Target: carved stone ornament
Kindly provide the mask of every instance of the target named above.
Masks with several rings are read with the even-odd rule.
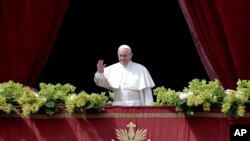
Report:
[[[128,131],[125,129],[117,129],[115,130],[116,132],[117,137],[116,138],[120,141],[145,141],[147,134],[147,130],[145,129],[137,129],[135,133],[135,129],[133,129],[137,126],[132,122],[131,122],[126,126],[128,127]],[[111,141],[115,141],[113,138]],[[147,141],[151,141],[149,138]]]

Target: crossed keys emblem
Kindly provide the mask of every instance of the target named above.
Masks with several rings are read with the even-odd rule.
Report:
[[[120,141],[144,141],[146,138],[147,134],[147,130],[145,129],[137,129],[136,132],[134,128],[137,126],[132,122],[128,123],[130,124],[127,124],[128,131],[125,129],[120,129],[120,128],[115,130],[116,132],[117,137],[116,138]],[[113,138],[111,141],[115,141]],[[151,141],[149,138],[147,141]]]

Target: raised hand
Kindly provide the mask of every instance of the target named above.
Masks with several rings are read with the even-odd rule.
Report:
[[[97,66],[97,70],[99,73],[103,73],[104,71],[104,67],[105,69],[106,64],[104,64],[104,60],[98,60]]]

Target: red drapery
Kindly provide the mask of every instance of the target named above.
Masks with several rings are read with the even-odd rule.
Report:
[[[20,83],[31,86],[35,86],[44,66],[46,62],[52,46],[65,13],[69,2],[69,0],[24,0],[20,1],[12,0],[1,0],[0,4],[1,8],[0,15],[0,70],[0,82],[5,82],[9,80],[13,80]]]
[[[236,86],[236,82],[240,79],[250,79],[250,69],[249,71],[250,63],[250,55],[249,49],[250,45],[249,41],[250,31],[249,25],[250,21],[250,4],[249,0],[229,0],[179,0],[179,4],[182,10],[187,22],[193,38],[195,45],[210,79],[218,79],[226,89],[227,88],[234,89]]]
[[[225,141],[229,141],[230,130],[229,132],[230,125],[241,124],[249,124],[250,120],[249,112],[244,118],[236,119],[232,119],[221,113],[219,109],[213,109],[209,112],[195,112],[194,116],[188,116],[180,112],[176,112],[174,107],[124,107],[115,106],[111,107],[105,107],[105,111],[100,113],[76,114],[67,114],[62,108],[59,114],[51,115],[51,116],[42,114],[42,113],[33,115],[29,118],[22,118],[15,114],[11,114],[11,115],[0,113],[0,141],[15,141],[19,140],[26,141],[53,141],[57,140],[64,141],[110,141],[113,139],[117,141],[117,135],[115,131],[117,129],[128,130],[127,125],[132,121],[136,126],[133,130],[141,130],[146,129],[147,131],[146,139],[151,139],[151,141]]]

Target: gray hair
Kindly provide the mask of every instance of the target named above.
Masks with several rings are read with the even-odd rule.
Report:
[[[124,44],[122,45],[118,48],[118,52],[119,50],[124,48],[129,50],[130,53],[132,53],[132,50],[128,45]]]

